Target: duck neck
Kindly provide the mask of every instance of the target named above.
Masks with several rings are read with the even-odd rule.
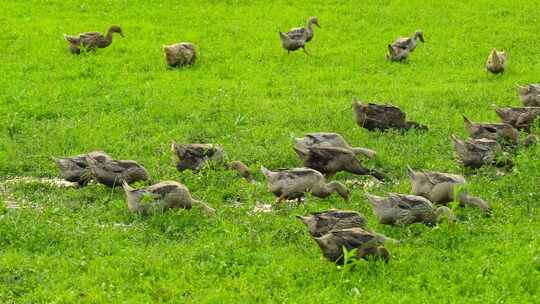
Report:
[[[211,215],[215,214],[216,210],[213,208],[212,208],[205,203],[201,201],[193,199],[191,201],[192,205],[195,205],[199,207],[206,213],[210,215]]]
[[[348,192],[346,187],[342,184],[339,182],[333,181],[329,183],[325,187],[328,194],[328,195],[333,192],[336,192],[341,196],[345,198],[349,197],[348,196]]]
[[[128,209],[133,212],[137,212],[141,210],[141,206],[140,203],[141,197],[129,191],[126,191],[127,199]]]

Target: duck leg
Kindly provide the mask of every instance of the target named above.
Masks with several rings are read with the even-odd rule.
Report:
[[[305,46],[302,47],[302,48],[305,54],[309,56],[310,55],[305,48]]]

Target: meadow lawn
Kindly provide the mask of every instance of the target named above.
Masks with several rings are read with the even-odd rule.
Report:
[[[474,121],[499,121],[493,106],[520,105],[515,85],[540,82],[539,16],[532,1],[425,1],[421,0],[381,1],[56,1],[3,1],[0,19],[0,180],[18,176],[57,177],[58,171],[50,156],[68,156],[101,149],[120,159],[135,159],[149,170],[152,181],[177,180],[188,186],[194,196],[219,210],[213,219],[198,211],[176,210],[146,218],[128,213],[123,191],[94,184],[80,189],[62,189],[37,183],[10,185],[7,190],[27,208],[7,209],[0,201],[0,303],[270,303],[540,303],[540,212],[539,208],[540,146],[519,150],[514,157],[514,168],[502,174],[490,166],[476,171],[465,170],[454,160],[450,134],[465,138],[462,114]],[[259,169],[262,164],[269,169],[301,165],[292,148],[292,138],[316,131],[339,132],[353,145],[378,150],[377,159],[366,161],[367,166],[380,168],[390,176],[387,182],[371,184],[371,177],[339,173],[334,180],[356,180],[349,203],[334,195],[325,200],[309,196],[305,205],[285,207],[270,213],[250,213],[257,202],[269,203],[274,200]],[[470,192],[492,203],[493,215],[486,218],[478,209],[453,207],[459,221],[430,228],[418,223],[404,228],[378,224],[363,192],[382,195],[389,191],[404,193],[411,191],[405,166],[467,175]],[[389,263],[362,261],[354,270],[341,268],[321,258],[320,250],[296,215],[333,208],[354,209],[366,215],[373,229],[403,242],[388,246],[393,258]],[[247,183],[233,172],[213,166],[196,173],[176,171],[169,146],[173,140],[184,143],[220,143],[230,158],[243,160],[256,174],[257,184]],[[364,101],[391,102],[407,112],[408,118],[430,126],[428,133],[379,133],[358,128],[353,118],[351,103],[353,95]],[[104,31],[112,24],[121,25],[126,38],[115,37],[111,46],[83,56],[70,55],[62,35],[90,31]],[[316,15],[322,27],[307,47],[310,57],[300,51],[289,54],[281,47],[277,31],[303,25],[310,15]],[[194,67],[169,70],[164,63],[161,45],[185,41],[194,42],[200,55]],[[386,46],[399,36],[411,34],[422,28],[426,42],[419,45],[406,64],[385,61]],[[491,48],[505,49],[509,55],[508,70],[502,76],[487,75],[483,66]]]

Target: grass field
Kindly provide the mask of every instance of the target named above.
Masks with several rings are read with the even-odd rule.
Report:
[[[345,303],[540,303],[540,273],[539,146],[517,152],[514,168],[502,176],[493,168],[465,172],[454,159],[449,134],[465,137],[461,114],[475,121],[499,121],[491,105],[520,105],[514,85],[539,81],[540,59],[537,43],[539,14],[531,12],[531,1],[293,1],[163,1],[152,3],[145,1],[3,1],[0,40],[0,116],[0,179],[16,176],[57,177],[59,173],[49,156],[74,155],[101,148],[118,159],[135,159],[148,169],[153,181],[172,179],[188,185],[194,195],[219,210],[213,219],[197,211],[173,211],[147,218],[128,213],[122,190],[93,185],[80,189],[61,189],[34,183],[9,186],[13,196],[39,208],[0,209],[0,303],[139,303],[160,302],[183,303]],[[306,205],[287,207],[274,212],[249,215],[257,201],[267,203],[273,200],[258,169],[300,166],[292,147],[292,138],[314,131],[340,132],[351,144],[378,150],[378,157],[367,165],[382,168],[391,177],[386,183],[354,188],[349,203],[334,195],[327,199],[308,198]],[[410,186],[404,167],[420,168],[467,174],[471,192],[491,202],[494,214],[489,219],[473,208],[455,208],[459,221],[431,228],[418,224],[403,228],[379,225],[363,193],[409,192]],[[393,258],[390,263],[364,262],[350,272],[321,259],[320,252],[302,224],[293,216],[332,207],[354,209],[366,214],[373,229],[404,242],[388,246]],[[221,143],[231,159],[243,159],[255,173],[261,184],[249,184],[230,171],[209,167],[198,174],[176,172],[169,148],[171,141]],[[409,118],[430,126],[429,133],[372,133],[356,127],[351,108],[352,95],[368,101],[391,102],[406,110]],[[105,30],[110,24],[121,24],[126,38],[116,37],[111,47],[85,56],[71,56],[61,34]],[[289,55],[281,48],[277,31],[303,25],[308,16],[316,14],[322,26],[307,47],[311,57],[298,52]],[[180,41],[192,41],[199,49],[199,61],[188,69],[167,69],[160,46]],[[397,37],[413,33],[417,29],[423,29],[427,43],[419,45],[406,65],[385,61],[386,45]],[[510,66],[502,77],[485,74],[484,61],[493,47],[508,50]],[[339,173],[336,180],[370,179]]]

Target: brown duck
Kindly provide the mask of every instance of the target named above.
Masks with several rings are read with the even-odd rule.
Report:
[[[350,228],[360,228],[367,229],[368,222],[365,216],[357,211],[343,210],[332,209],[327,211],[312,213],[306,216],[297,216],[307,227],[312,237],[319,237],[328,233],[329,231]]]
[[[540,84],[530,84],[526,86],[518,86],[517,90],[520,98],[524,106],[529,107],[540,107]]]
[[[224,160],[224,153],[223,149],[220,145],[208,144],[177,144],[173,142],[171,146],[172,153],[176,160],[176,168],[181,172],[185,170],[199,171],[208,161],[213,161],[221,164]]]
[[[64,39],[69,42],[69,46],[72,53],[80,54],[81,49],[92,50],[99,48],[105,48],[109,46],[112,42],[113,33],[117,33],[123,37],[122,29],[118,25],[114,25],[110,27],[105,36],[98,32],[90,32],[82,33],[77,36],[75,36],[64,34]]]
[[[414,171],[411,167],[407,166],[408,174],[411,179],[412,189],[412,194],[424,197],[434,203],[445,204],[455,201],[455,197],[454,197],[459,186],[465,186],[467,182],[463,176],[455,174],[444,173],[432,171]],[[470,196],[466,190],[462,190],[457,198],[462,206],[468,205],[477,207],[486,212],[490,212],[490,208],[488,203],[481,199],[476,197]]]
[[[317,133],[310,133],[306,134],[303,138],[294,138],[294,145],[301,148],[321,145],[324,146],[338,147],[350,150],[356,155],[361,155],[365,156],[369,158],[374,158],[376,155],[376,151],[367,148],[357,147],[353,147],[347,143],[347,141],[339,134],[335,133],[323,132]]]
[[[435,208],[429,200],[421,196],[388,193],[388,197],[383,197],[367,194],[366,195],[373,208],[374,215],[378,218],[381,224],[396,225],[408,225],[414,223],[423,223],[427,225],[433,225],[445,217],[453,221],[454,217],[452,211],[446,206]]]
[[[195,46],[191,43],[187,42],[181,42],[183,43],[178,43],[170,45],[164,45],[163,49],[165,56],[165,60],[168,65],[172,67],[191,65],[194,64],[197,57],[196,52]]]
[[[420,40],[423,44],[424,42],[423,32],[419,30],[417,30],[412,37],[401,37],[399,38],[391,44],[391,46],[397,48],[405,50],[409,50],[410,52],[414,51],[417,45],[417,41]]]
[[[319,246],[324,256],[329,260],[338,264],[344,264],[344,247],[348,252],[356,248],[356,258],[361,259],[367,259],[370,257],[377,259],[381,259],[388,263],[390,255],[386,248],[382,246],[385,240],[378,235],[358,227],[356,228],[351,228],[335,230],[330,231],[326,234],[320,237],[313,237]]]
[[[470,139],[463,141],[458,138],[454,135],[451,136],[453,142],[455,151],[459,159],[463,166],[473,168],[479,168],[485,165],[490,165],[495,163],[497,157],[502,151],[500,144],[497,141],[483,138],[479,139]]]
[[[277,204],[287,199],[300,199],[304,197],[306,192],[309,192],[316,197],[325,198],[336,192],[346,200],[348,199],[349,192],[343,184],[335,181],[327,183],[323,175],[318,171],[308,168],[279,169],[276,171],[271,171],[261,166],[262,173],[266,176],[269,191],[273,193],[277,198]]]
[[[282,47],[290,53],[291,51],[295,51],[301,48],[304,52],[306,54],[308,54],[305,48],[306,41],[307,37],[307,33],[306,35],[305,31],[303,35],[300,35],[291,37],[279,31],[279,34],[281,42]]]
[[[498,52],[494,47],[488,57],[486,64],[486,70],[494,74],[504,73],[506,67],[507,61],[507,56],[506,52],[502,51],[503,52]]]
[[[91,180],[90,176],[86,174],[88,166],[88,158],[92,159],[97,162],[103,162],[113,160],[109,155],[102,151],[94,151],[88,153],[75,156],[74,157],[58,158],[53,157],[53,159],[56,163],[60,171],[62,178],[70,182],[75,182],[79,184],[79,186],[84,186]]]
[[[412,121],[406,121],[406,115],[402,110],[395,106],[391,105],[382,105],[370,103],[364,104],[359,101],[353,96],[353,106],[358,126],[373,131],[377,130],[382,131],[391,129],[402,130],[416,129],[423,130],[427,130],[427,127]]]
[[[124,182],[131,184],[138,181],[145,181],[149,179],[148,173],[144,167],[132,160],[110,160],[102,162],[98,162],[92,159],[89,159],[88,173],[96,182],[112,187],[120,186]]]
[[[204,203],[195,199],[191,196],[190,192],[186,186],[180,183],[173,181],[164,181],[142,189],[135,189],[129,186],[125,179],[122,184],[126,194],[127,202],[129,211],[145,215],[166,210],[175,208],[190,209],[194,206],[201,207],[207,214],[214,214],[215,210]],[[144,202],[146,197],[149,202]]]
[[[332,175],[337,172],[344,171],[360,175],[371,175],[380,180],[384,180],[384,174],[378,171],[365,168],[356,157],[354,153],[350,149],[319,145],[318,146],[302,147],[295,145],[294,150],[303,162],[304,167],[311,168],[328,175]]]
[[[508,124],[504,123],[475,123],[470,121],[467,117],[463,116],[465,128],[471,138],[475,139],[479,139],[483,138],[495,140],[499,142],[504,142],[513,144],[517,143],[519,139],[519,135],[518,131]]]
[[[321,28],[318,21],[317,17],[313,16],[308,19],[306,27],[302,27],[294,28],[287,32],[287,36],[293,39],[295,39],[305,37],[305,42],[310,42],[312,39],[314,35],[313,25],[317,26],[317,27]]]
[[[536,120],[540,117],[540,107],[505,107],[501,108],[496,108],[495,110],[498,115],[504,123],[508,124],[519,130],[530,132],[531,127]]]

